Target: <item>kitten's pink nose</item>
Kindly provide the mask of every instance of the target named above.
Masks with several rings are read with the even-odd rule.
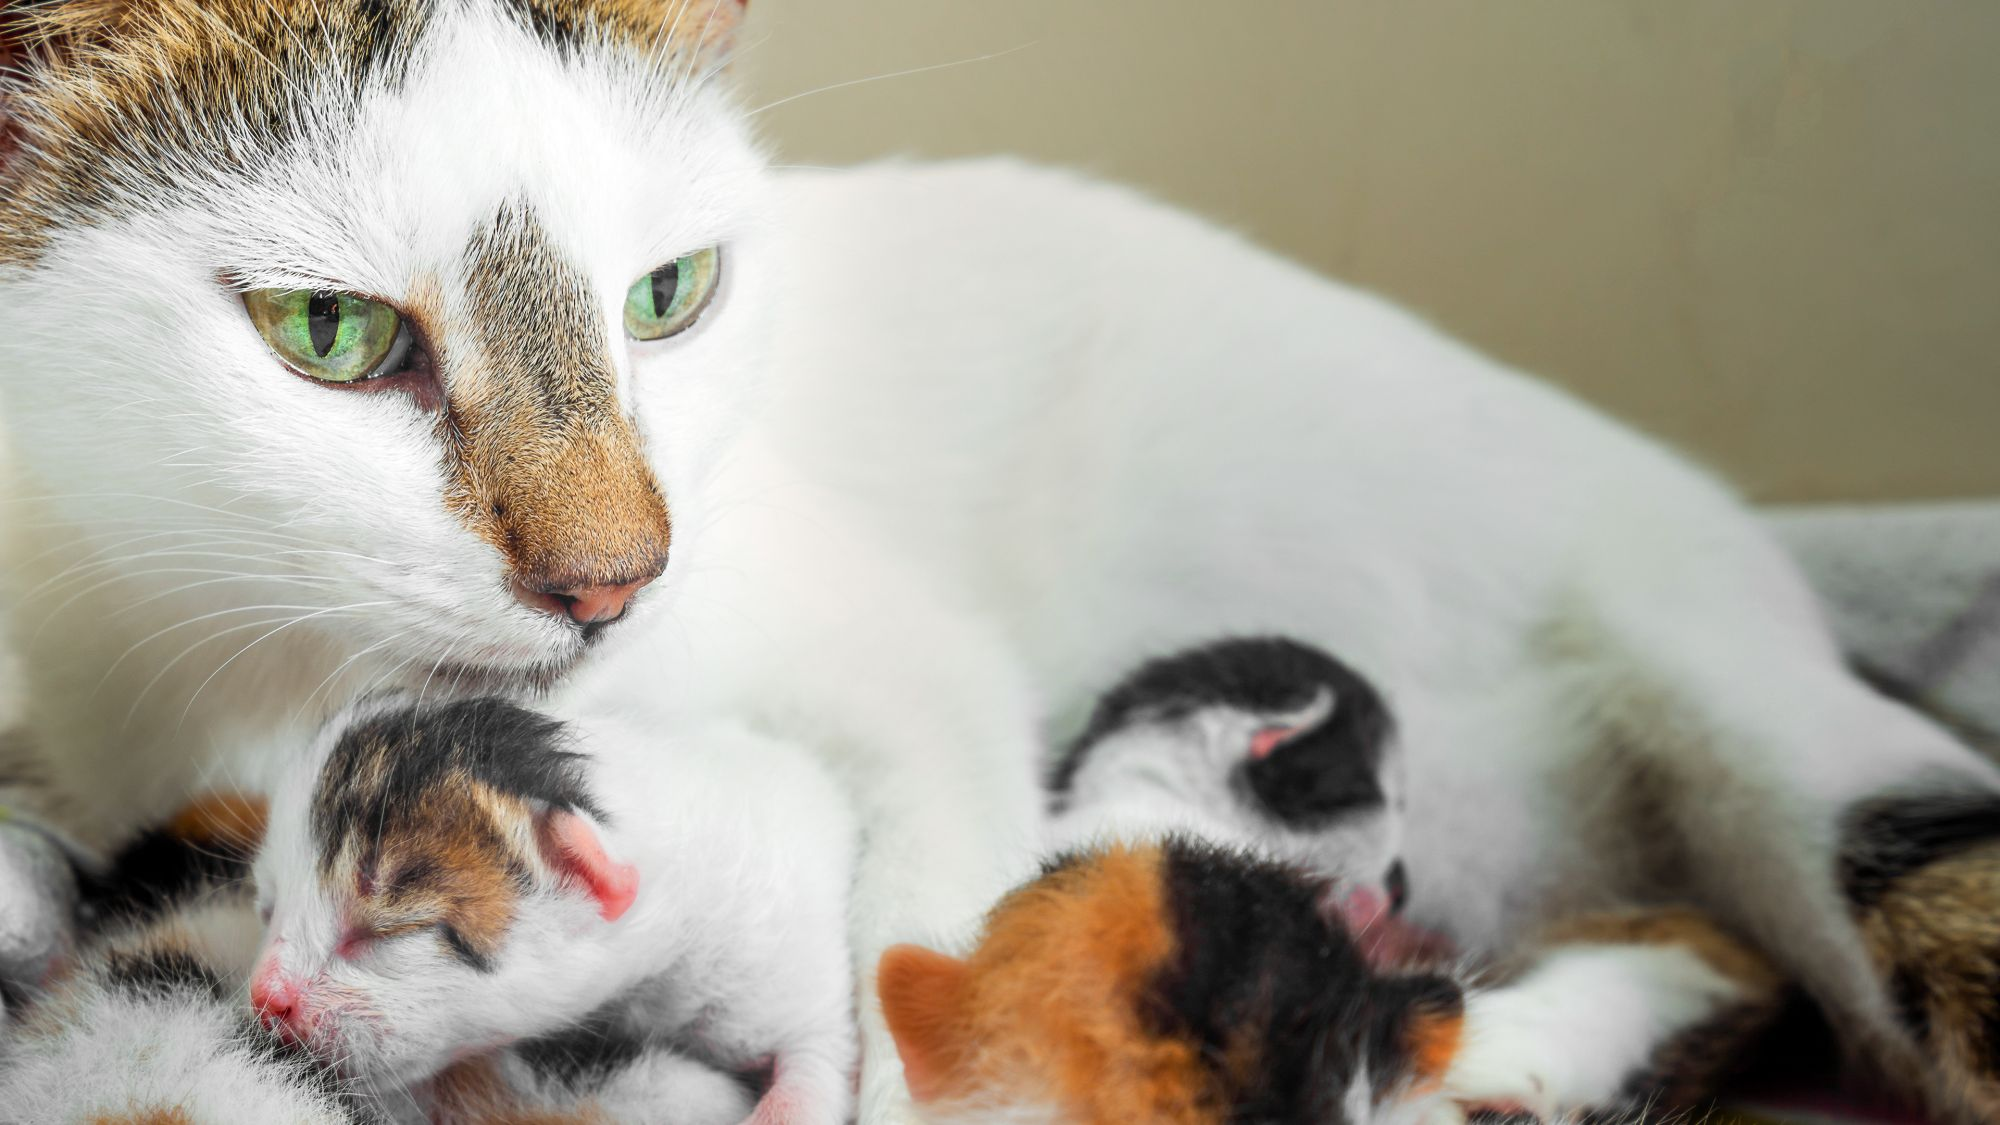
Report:
[[[300,1016],[301,988],[296,980],[284,975],[273,962],[258,973],[252,983],[250,997],[253,1008],[267,1028],[282,1035],[294,1035]]]
[[[515,596],[524,604],[555,616],[565,616],[579,624],[588,625],[611,622],[622,616],[633,596],[661,573],[656,571],[631,581],[611,584],[558,587],[539,587],[516,581],[513,585]]]

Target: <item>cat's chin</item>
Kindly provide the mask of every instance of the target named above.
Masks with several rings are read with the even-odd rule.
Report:
[[[424,676],[421,688],[432,693],[442,692],[450,696],[477,695],[531,696],[544,694],[556,686],[581,661],[587,650],[580,647],[565,656],[533,664],[515,665],[462,663],[437,665]]]

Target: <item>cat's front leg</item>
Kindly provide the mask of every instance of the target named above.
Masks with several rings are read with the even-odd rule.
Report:
[[[982,779],[973,771],[954,778],[945,770],[920,769],[888,782],[901,798],[886,794],[869,809],[852,901],[850,933],[856,961],[862,1052],[859,1121],[867,1125],[921,1121],[905,1087],[902,1064],[884,1019],[875,981],[882,953],[894,943],[910,941],[951,949],[969,943],[986,911],[1033,868],[1039,802],[1030,771],[1033,750],[1023,744],[1014,751],[1021,777],[997,775]]]
[[[1461,1044],[1444,1077],[1431,1125],[1462,1121],[1472,1111],[1527,1114],[1549,1122],[1578,1114],[1689,1107],[1714,1096],[1716,1085],[1739,1052],[1778,1015],[1783,979],[1762,957],[1693,910],[1665,909],[1593,915],[1562,924],[1510,982],[1467,997]]]

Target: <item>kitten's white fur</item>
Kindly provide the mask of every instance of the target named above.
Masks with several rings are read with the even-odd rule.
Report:
[[[728,244],[726,292],[691,333],[624,351],[622,392],[676,516],[673,563],[611,647],[570,688],[672,697],[692,715],[740,714],[815,748],[849,784],[869,834],[855,889],[854,944],[864,978],[886,941],[950,936],[1019,873],[1034,839],[1034,748],[1138,659],[1226,633],[1282,631],[1339,651],[1382,688],[1402,720],[1409,770],[1413,917],[1478,947],[1502,942],[1549,908],[1606,896],[1630,879],[1633,842],[1614,813],[1585,798],[1642,763],[1661,778],[1701,897],[1783,956],[1860,1040],[1907,1052],[1828,872],[1834,820],[1852,800],[1930,773],[1994,782],[1994,772],[1933,727],[1852,681],[1792,567],[1721,489],[1669,453],[1461,346],[1387,303],[1328,282],[1131,193],[1005,162],[770,175],[712,83],[663,92],[614,59],[559,59],[481,3],[442,10],[403,88],[377,90],[315,156],[100,227],[61,230],[34,268],[0,274],[0,388],[22,468],[5,551],[52,792],[4,794],[88,849],[171,807],[198,782],[269,780],[269,747],[306,738],[330,698],[460,661],[532,667],[573,651],[574,636],[509,599],[501,559],[446,512],[432,424],[397,396],[336,395],[280,371],[217,276],[401,295],[429,275],[453,295],[463,240],[503,200],[526,200],[598,290],[610,340],[626,285],[665,258],[717,241]],[[880,1121],[900,1097],[895,1055],[871,1013],[863,1116]]]
[[[855,1055],[852,975],[842,933],[855,848],[854,827],[843,797],[821,770],[795,747],[733,727],[710,726],[662,746],[638,725],[598,715],[571,724],[576,748],[589,755],[586,783],[608,819],[594,829],[612,860],[638,869],[638,895],[624,915],[607,922],[588,893],[573,886],[536,885],[521,895],[488,972],[477,971],[449,955],[429,934],[377,942],[350,955],[337,952],[351,871],[323,877],[309,819],[326,756],[349,721],[408,703],[373,701],[336,721],[279,785],[256,870],[259,901],[272,911],[265,956],[330,996],[325,1016],[346,1066],[387,1090],[422,1080],[468,1051],[553,1033],[602,1012],[631,1034],[689,1038],[705,1057],[746,1072],[769,1060],[795,1125],[837,1125],[847,1117]]]

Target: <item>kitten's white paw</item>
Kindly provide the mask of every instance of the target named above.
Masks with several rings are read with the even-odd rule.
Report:
[[[59,958],[69,950],[73,938],[76,886],[70,865],[58,847],[44,835],[23,824],[0,821],[0,978],[12,985],[33,989],[43,985]]]

